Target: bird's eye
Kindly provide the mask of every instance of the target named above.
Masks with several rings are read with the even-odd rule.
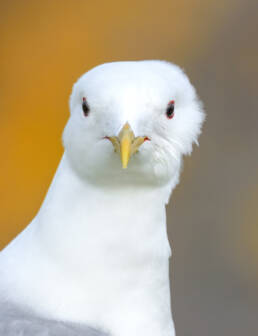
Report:
[[[82,105],[82,109],[85,117],[89,115],[89,106],[85,97],[83,97]]]
[[[173,100],[171,101],[170,101],[167,107],[166,114],[166,115],[168,119],[172,119],[174,117],[174,113],[175,101]]]

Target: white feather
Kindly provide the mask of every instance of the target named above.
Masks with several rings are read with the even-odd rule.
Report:
[[[0,253],[0,276],[1,300],[24,306],[45,318],[84,323],[117,336],[166,336],[175,334],[171,314],[168,270],[170,251],[166,230],[165,206],[172,190],[178,182],[182,155],[191,153],[193,143],[197,141],[204,115],[193,88],[186,76],[177,66],[162,61],[140,61],[111,63],[98,66],[81,77],[74,86],[70,101],[71,115],[63,135],[65,152],[55,177],[40,211],[30,225]],[[122,169],[118,154],[114,152],[112,144],[103,137],[117,135],[125,122],[129,122],[135,134],[149,137],[151,141],[146,141],[132,158],[127,169]],[[175,116],[170,121],[166,116],[167,103],[175,99]],[[88,118],[83,115],[82,97],[86,97],[90,110]]]

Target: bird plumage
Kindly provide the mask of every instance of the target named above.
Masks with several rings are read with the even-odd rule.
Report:
[[[63,135],[65,151],[52,184],[39,212],[30,225],[0,253],[0,301],[16,304],[32,310],[38,316],[47,320],[59,320],[68,323],[81,323],[118,336],[141,335],[170,336],[174,334],[173,322],[171,318],[168,261],[171,253],[166,231],[166,221],[165,206],[173,189],[178,182],[183,154],[189,154],[200,132],[204,116],[201,105],[191,84],[180,68],[170,63],[158,61],[108,63],[97,67],[83,75],[74,86],[70,101],[71,114]],[[109,138],[116,137],[120,141],[119,135],[126,124],[130,125],[133,135],[144,139],[131,156],[127,169],[122,169],[120,158]],[[173,118],[168,118],[166,111],[171,99],[176,103]],[[85,102],[87,102],[87,113],[85,113]]]
[[[0,335],[5,336],[73,336],[107,336],[107,334],[101,332],[89,327],[71,323],[65,323],[61,321],[50,320],[37,316],[32,313],[24,311],[24,309],[18,307],[12,304],[8,303],[0,306]]]

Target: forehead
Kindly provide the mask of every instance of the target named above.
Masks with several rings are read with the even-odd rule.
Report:
[[[91,102],[109,102],[113,100],[126,101],[133,101],[142,102],[147,100],[158,103],[161,100],[165,100],[174,99],[180,89],[186,86],[188,81],[181,69],[169,63],[158,61],[140,61],[136,62],[119,62],[103,64],[89,71],[79,79],[76,85],[76,92],[80,99],[85,95]]]

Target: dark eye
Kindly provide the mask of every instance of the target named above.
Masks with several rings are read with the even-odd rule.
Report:
[[[168,119],[172,119],[174,116],[174,111],[175,103],[172,99],[172,101],[170,101],[167,107],[166,114]]]
[[[85,97],[83,97],[82,108],[84,115],[87,116],[89,115],[89,107],[87,101]]]

